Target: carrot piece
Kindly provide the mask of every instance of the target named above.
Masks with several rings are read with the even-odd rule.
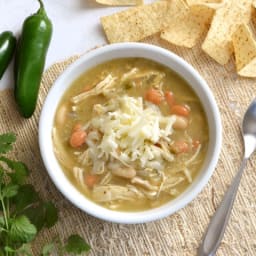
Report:
[[[151,102],[156,105],[158,105],[163,101],[163,97],[160,91],[156,89],[150,88],[152,89],[149,89],[146,93],[145,98],[146,100]]]
[[[171,113],[182,116],[188,117],[190,113],[190,109],[188,107],[181,105],[173,105],[175,106],[171,107]]]
[[[189,152],[189,148],[190,150],[188,143],[187,143],[184,141],[175,141],[172,145],[172,149],[176,154],[185,153]]]
[[[74,131],[71,135],[69,142],[70,143],[71,147],[76,148],[80,147],[81,146],[85,143],[87,135],[85,131],[81,130],[76,130],[78,131]]]
[[[170,108],[171,107],[175,104],[174,94],[170,91],[166,91],[165,93],[165,97],[166,101]]]
[[[91,174],[87,174],[84,179],[85,183],[89,188],[93,188],[94,185],[97,184],[98,180],[98,176],[96,175]]]

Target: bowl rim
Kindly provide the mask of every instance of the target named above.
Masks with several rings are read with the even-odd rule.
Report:
[[[202,190],[206,185],[212,175],[217,164],[221,149],[222,139],[222,127],[220,115],[217,104],[211,91],[207,83],[193,67],[183,59],[177,55],[167,50],[157,46],[143,43],[117,43],[97,48],[87,53],[74,62],[58,77],[49,91],[42,108],[39,121],[39,143],[40,153],[45,167],[49,176],[59,191],[74,205],[83,211],[93,216],[103,220],[116,223],[129,224],[144,223],[157,220],[168,216],[178,211],[192,201]],[[71,75],[85,63],[91,60],[96,60],[107,54],[124,51],[132,51],[156,54],[174,63],[190,76],[195,79],[197,88],[203,94],[201,96],[196,93],[202,103],[202,96],[206,97],[206,101],[203,105],[205,112],[210,111],[214,120],[209,120],[214,127],[210,127],[214,132],[212,156],[208,161],[208,168],[202,172],[182,194],[173,200],[159,207],[150,210],[134,212],[126,212],[109,210],[93,202],[82,194],[68,179],[57,162],[53,151],[52,138],[52,131],[52,124],[56,109],[52,110],[53,101],[56,107],[64,93],[57,95],[62,83]],[[149,57],[143,56],[168,67],[163,61],[161,62]],[[79,76],[75,76],[69,81],[75,81]],[[64,91],[72,84],[69,83]],[[97,63],[102,63],[106,61],[99,61]],[[122,58],[122,56],[112,58]],[[205,104],[208,106],[206,111]],[[49,113],[51,117],[49,122]],[[176,69],[174,72],[179,73]],[[87,68],[82,73],[86,72]]]

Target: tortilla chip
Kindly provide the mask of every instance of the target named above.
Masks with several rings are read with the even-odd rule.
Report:
[[[223,2],[223,0],[186,0],[187,4],[190,5],[205,4],[218,4]]]
[[[224,4],[223,0],[186,0],[186,1],[189,7],[190,6],[197,6],[195,5],[204,6],[215,10],[217,9],[224,5]]]
[[[232,39],[232,35],[239,25],[243,23],[248,24],[249,20],[250,20],[252,0],[229,0],[224,3],[222,7],[217,9],[212,22],[210,29],[204,42],[201,48],[216,61],[222,65],[226,64],[229,60],[233,52]]]
[[[166,13],[167,5],[167,1],[157,1],[152,4],[135,7],[129,9],[109,16],[102,17],[101,20],[102,25],[105,32],[108,40],[110,43],[121,42],[125,42],[138,41],[143,39],[158,32],[162,29],[164,18]]]
[[[165,28],[161,34],[161,38],[173,44],[186,47],[191,48],[196,45],[197,42],[200,38],[208,29],[214,13],[214,10],[206,6],[201,5],[197,5],[189,6],[182,0],[176,0],[171,2],[168,6]]]
[[[253,24],[255,31],[256,29],[256,0],[255,3],[255,8],[253,8],[252,13],[252,24]]]
[[[137,5],[141,5],[143,4],[143,0],[96,0],[97,3],[105,5],[114,6],[128,6]]]
[[[256,0],[253,1],[253,5],[256,9]]]
[[[233,44],[234,48],[236,62],[236,66],[238,74],[242,76],[249,77],[256,77],[256,42],[250,29],[246,24],[241,24],[234,33],[232,37]]]

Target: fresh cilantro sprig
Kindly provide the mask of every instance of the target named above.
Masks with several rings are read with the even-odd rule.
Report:
[[[66,243],[64,243],[57,237],[50,243],[45,245],[43,248],[42,252],[42,256],[51,256],[52,251],[53,252],[57,252],[58,254],[56,255],[64,255],[65,252],[71,254],[79,255],[80,254],[84,252],[88,252],[90,250],[90,246],[86,243],[85,243],[83,238],[82,238],[78,235],[70,235]]]
[[[58,220],[58,213],[57,209],[52,202],[44,202],[31,184],[24,184],[30,172],[26,165],[22,162],[11,160],[5,155],[12,150],[13,144],[16,140],[15,134],[11,133],[7,133],[0,135],[0,256],[32,256],[32,252],[31,243],[42,228],[51,228]],[[90,250],[90,246],[78,235],[72,235],[68,238],[66,243],[62,242],[60,238],[56,237],[42,248],[41,256],[51,256],[53,252],[61,256],[66,253],[78,255],[84,252],[88,252]]]
[[[15,134],[11,133],[7,133],[7,134],[0,135],[0,154],[4,154],[10,151],[11,149],[12,151],[12,143],[16,141],[16,139]]]

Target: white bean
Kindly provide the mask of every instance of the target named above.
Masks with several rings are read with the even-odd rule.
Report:
[[[176,120],[173,125],[173,128],[176,129],[181,130],[185,130],[188,126],[188,119],[185,117],[180,116],[176,116]]]
[[[66,116],[67,112],[67,107],[66,105],[62,105],[59,109],[57,113],[56,121],[58,124],[59,125],[63,125],[65,121],[67,114]]]
[[[131,179],[136,176],[136,172],[133,168],[125,167],[119,167],[121,168],[112,169],[112,174],[123,178]]]

